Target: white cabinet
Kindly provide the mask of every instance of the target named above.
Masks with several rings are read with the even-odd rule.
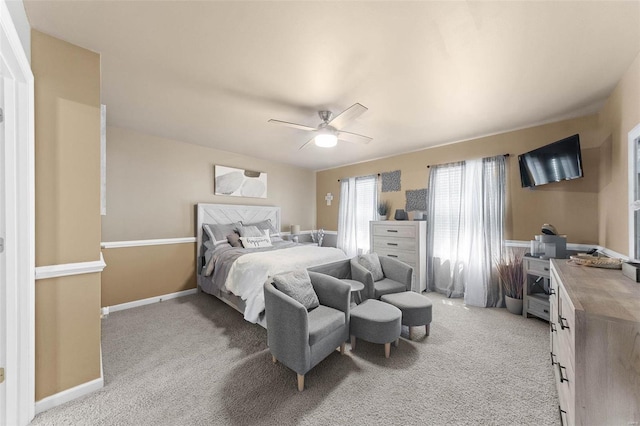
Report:
[[[397,259],[412,266],[414,270],[414,274],[412,286],[412,290],[416,292],[426,291],[426,221],[371,221],[370,225],[371,251],[376,253],[380,256],[385,256]]]

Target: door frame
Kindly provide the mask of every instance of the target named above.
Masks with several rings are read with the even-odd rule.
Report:
[[[35,212],[34,115],[34,79],[31,68],[4,0],[0,4],[0,72],[8,77],[5,82],[4,123],[5,141],[4,175],[6,232],[4,253],[7,267],[5,271],[6,299],[0,303],[5,303],[6,325],[5,381],[1,386],[5,386],[6,412],[0,416],[0,425],[27,425],[34,418],[35,398]]]

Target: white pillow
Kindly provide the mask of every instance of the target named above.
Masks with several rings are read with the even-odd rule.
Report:
[[[262,236],[260,237],[240,237],[240,240],[244,248],[257,248],[270,247],[272,246],[270,238],[267,236]]]

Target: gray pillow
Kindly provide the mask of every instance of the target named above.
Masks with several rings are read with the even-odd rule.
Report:
[[[235,232],[233,233],[228,235],[227,238],[228,241],[231,246],[236,248],[241,247],[239,248],[243,247],[240,241],[240,236],[236,233]]]
[[[238,234],[239,232],[240,237],[261,237],[265,236],[265,233],[261,230],[255,226],[240,226],[237,228]]]
[[[276,242],[283,241],[280,235],[280,231],[275,229],[270,219],[267,219],[262,221],[254,223],[245,224],[243,223],[244,226],[255,226],[259,229],[263,230],[268,229],[270,237],[272,242]]]
[[[312,309],[319,306],[319,301],[311,283],[311,281],[307,271],[303,269],[279,274],[273,276],[273,280],[276,288],[300,303],[308,310]]]
[[[227,243],[227,235],[233,233],[236,228],[242,225],[238,222],[234,223],[224,224],[203,224],[203,229],[215,245],[223,243]]]
[[[359,264],[372,273],[373,279],[375,281],[379,281],[383,279],[384,275],[377,253],[368,253],[370,254],[360,255],[358,259]]]

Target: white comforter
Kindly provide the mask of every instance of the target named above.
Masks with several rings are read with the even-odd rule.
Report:
[[[255,323],[259,320],[259,315],[265,308],[263,285],[268,277],[278,273],[290,271],[296,269],[302,269],[347,258],[345,254],[341,249],[326,247],[320,247],[313,245],[302,245],[279,250],[251,253],[240,256],[232,265],[225,284],[226,289],[244,300],[246,304],[244,318],[248,321]]]

